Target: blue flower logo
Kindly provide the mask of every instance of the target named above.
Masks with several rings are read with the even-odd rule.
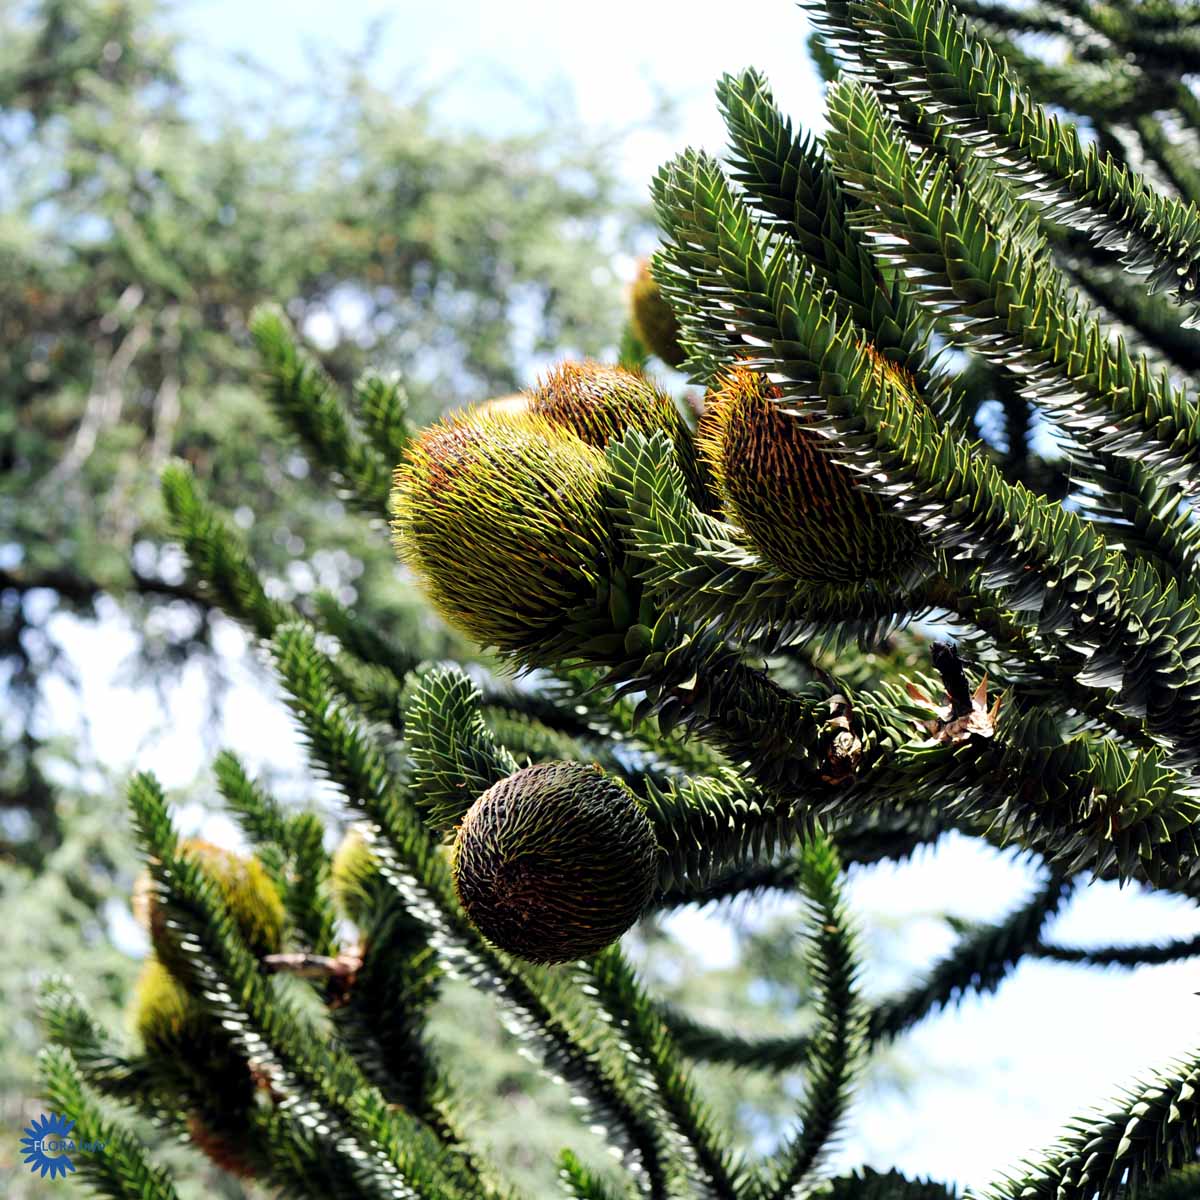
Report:
[[[43,1177],[48,1175],[51,1179],[76,1171],[75,1167],[70,1157],[62,1150],[74,1149],[74,1144],[68,1137],[76,1122],[58,1114],[51,1113],[35,1119],[25,1128],[21,1143],[21,1150],[32,1173],[39,1173]]]

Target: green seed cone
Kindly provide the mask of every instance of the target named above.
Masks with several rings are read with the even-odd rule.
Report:
[[[175,976],[156,958],[146,958],[132,992],[129,1012],[131,1026],[148,1050],[160,1050],[165,1047],[175,1048],[181,1040],[199,1041],[204,1034],[204,1015]]]
[[[286,922],[285,908],[273,883],[257,859],[238,855],[201,839],[188,839],[180,843],[181,853],[199,864],[215,884],[239,931],[256,958],[281,952]],[[170,966],[177,952],[167,927],[166,916],[148,874],[136,883],[133,903],[135,914],[148,932],[160,958]]]
[[[560,628],[566,611],[595,598],[597,583],[606,576],[617,551],[605,508],[606,463],[601,452],[537,414],[469,411],[443,419],[415,439],[396,473],[392,497],[393,531],[397,549],[442,617],[482,645],[517,654],[531,650]]]
[[[596,767],[563,762],[528,766],[492,786],[478,798],[461,823],[454,848],[453,873],[458,896],[472,922],[503,950],[534,963],[560,963],[592,955],[619,939],[639,919],[655,889],[658,853],[653,827],[629,790]]]
[[[381,882],[380,863],[371,851],[361,830],[352,826],[348,831],[332,857],[330,873],[331,892],[338,909],[361,926],[370,909],[373,893]]]
[[[248,1153],[245,1116],[253,1105],[259,1085],[246,1058],[163,964],[151,957],[144,964],[130,998],[129,1022],[149,1055],[157,1059],[166,1073],[177,1072],[180,1093],[195,1092],[199,1086],[205,1096],[206,1110],[188,1114],[189,1140],[220,1167],[244,1178],[255,1174]]]
[[[631,322],[635,332],[645,347],[670,366],[677,368],[684,362],[686,355],[679,341],[680,327],[673,311],[661,292],[651,273],[649,260],[642,260],[630,292]]]
[[[760,375],[745,368],[733,368],[707,398],[697,435],[698,450],[708,466],[728,519],[739,526],[759,557],[782,573],[809,583],[883,583],[910,564],[921,548],[918,534],[907,521],[886,515],[878,499],[856,487],[852,474],[819,448],[815,435],[805,431],[803,418],[783,413],[771,399],[770,385]]]
[[[479,413],[502,414],[515,414],[528,411],[529,407],[529,395],[523,391],[492,398],[480,403],[475,411]]]

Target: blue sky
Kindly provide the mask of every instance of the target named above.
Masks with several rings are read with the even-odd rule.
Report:
[[[571,96],[579,119],[600,130],[636,127],[652,109],[659,90],[679,101],[676,133],[633,132],[620,157],[632,189],[644,189],[654,167],[685,143],[719,151],[724,142],[712,92],[718,74],[752,64],[768,72],[780,101],[798,120],[819,128],[819,91],[804,51],[805,21],[787,0],[744,0],[736,6],[662,0],[595,5],[441,0],[435,4],[300,0],[187,0],[179,6],[179,23],[199,44],[184,61],[194,84],[224,86],[230,76],[221,61],[229,51],[249,51],[289,78],[304,78],[306,47],[361,46],[374,17],[390,15],[390,27],[378,56],[379,79],[442,84],[445,118],[498,132],[521,126],[542,98]],[[865,1106],[855,1116],[840,1159],[848,1165],[862,1160],[976,1185],[1048,1143],[1067,1119],[1114,1093],[1137,1073],[1193,1048],[1200,1028],[1200,973],[1191,963],[1119,975],[1033,962],[1022,967],[993,997],[968,1001],[957,1011],[924,1024],[904,1043],[910,1061],[933,1072],[911,1095]],[[124,644],[115,618],[101,629],[62,625],[87,668],[78,702],[64,689],[50,704],[69,723],[72,712],[93,713],[91,735],[116,770],[136,765],[159,771],[168,786],[187,784],[198,766],[194,732],[204,720],[204,688],[185,677],[164,711],[156,696],[119,684]],[[903,867],[876,870],[856,876],[851,894],[863,921],[909,916],[904,950],[914,971],[950,946],[951,936],[936,914],[946,908],[964,917],[991,918],[1017,905],[1032,884],[1030,872],[1004,856],[959,841]],[[1139,941],[1193,933],[1196,919],[1189,906],[1104,885],[1075,900],[1051,932],[1064,941]],[[298,765],[297,741],[285,716],[247,668],[229,698],[223,740],[256,767]],[[727,927],[694,915],[678,924],[715,961],[734,950]],[[228,652],[249,666],[246,645],[230,630]]]

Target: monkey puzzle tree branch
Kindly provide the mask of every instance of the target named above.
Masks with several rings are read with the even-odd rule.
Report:
[[[680,1058],[670,1031],[657,1009],[639,985],[636,977],[615,946],[590,961],[583,977],[597,990],[599,1001],[630,1040],[633,1051],[652,1081],[669,1121],[673,1124],[683,1157],[690,1160],[690,1174],[717,1200],[741,1200],[746,1176],[745,1167],[730,1150],[698,1094]]]
[[[1154,965],[1180,961],[1200,956],[1200,935],[1194,937],[1177,939],[1161,943],[1135,944],[1089,947],[1067,946],[1056,943],[1038,941],[1030,952],[1032,956],[1052,961],[1099,967],[1111,967],[1134,968],[1145,965]]]
[[[96,1152],[76,1156],[82,1176],[102,1193],[134,1200],[176,1200],[177,1194],[170,1174],[164,1166],[152,1164],[143,1145],[121,1124],[113,1121],[90,1094],[78,1065],[64,1046],[50,1046],[40,1052],[39,1063],[47,1099],[57,1112],[71,1113],[73,1141],[103,1147]]]
[[[1074,884],[1063,876],[1054,874],[1026,903],[998,922],[977,925],[961,937],[952,950],[907,990],[876,1004],[866,1016],[866,1038],[872,1046],[895,1039],[937,1010],[961,1000],[965,995],[992,992],[1026,954],[1036,954],[1041,930],[1066,898]],[[806,1062],[814,1049],[811,1035],[786,1035],[758,1038],[739,1037],[695,1020],[673,1007],[663,1006],[663,1013],[681,1047],[694,1058],[774,1071]]]
[[[1189,665],[1192,645],[1200,636],[1200,611],[1172,585],[1165,586],[1149,564],[1130,564],[1077,516],[1010,483],[953,430],[943,427],[900,378],[879,363],[852,324],[834,322],[793,248],[763,235],[712,160],[691,154],[661,172],[655,189],[662,219],[670,232],[673,269],[698,274],[706,283],[694,301],[741,334],[745,354],[756,341],[771,348],[756,362],[779,382],[785,404],[808,417],[829,439],[829,453],[842,457],[866,487],[887,497],[894,510],[922,523],[935,541],[985,562],[996,583],[1034,586],[1039,620],[1045,628],[1071,630],[1075,646],[1090,646],[1091,670],[1101,673],[1109,662],[1120,666],[1128,698],[1146,705],[1148,727],[1172,739],[1184,756],[1200,754],[1200,676]],[[878,109],[878,102],[844,87],[838,94]],[[1178,633],[1162,640],[1160,621],[1178,619]],[[953,524],[944,518],[948,504],[957,514]],[[848,130],[862,124],[855,118],[845,121]],[[868,155],[863,168],[876,169]]]
[[[448,967],[496,993],[527,1041],[541,1053],[548,1067],[560,1072],[594,1109],[614,1147],[635,1153],[651,1181],[653,1196],[666,1197],[668,1151],[641,1098],[623,1074],[619,1064],[597,1044],[580,1012],[574,992],[552,979],[540,981],[484,941],[456,901],[449,872],[409,790],[395,787],[378,752],[336,698],[327,660],[317,648],[310,631],[294,626],[279,630],[273,648],[293,708],[309,742],[314,760],[339,787],[351,807],[381,829],[372,851],[380,858],[384,875],[412,914],[435,934]]]
[[[811,1177],[827,1153],[830,1140],[849,1107],[853,1085],[863,1065],[868,1044],[867,1014],[859,992],[861,966],[856,931],[843,899],[843,880],[836,851],[829,839],[818,835],[800,852],[798,880],[810,923],[805,948],[805,970],[812,986],[816,1023],[811,1038],[812,1051],[805,1066],[808,1088],[802,1108],[800,1127],[758,1173],[757,1196],[764,1200],[788,1200]]]
[[[697,639],[689,639],[675,656],[660,656],[630,673],[624,685],[646,690],[651,707],[667,697],[676,719],[711,740],[767,792],[789,798],[788,820],[803,812],[847,815],[906,798],[896,811],[902,817],[907,805],[952,802],[957,820],[1036,851],[1068,872],[1090,869],[1177,887],[1197,870],[1196,818],[1200,805],[1187,776],[1168,766],[1169,755],[1161,749],[1134,750],[1084,733],[1063,739],[1059,717],[1044,709],[999,708],[999,721],[984,713],[975,732],[957,728],[933,703],[886,685],[870,693],[834,694],[821,684],[800,693],[788,692],[726,651],[698,655]],[[686,670],[688,690],[681,696],[671,677]],[[708,840],[689,833],[676,849]]]
[[[961,618],[986,636],[1001,653],[1011,658],[1021,677],[1043,682],[1046,699],[1063,700],[1138,745],[1153,745],[1143,723],[1107,701],[1105,692],[1079,681],[1089,662],[1087,655],[1060,644],[1052,654],[1035,626],[1017,610],[1031,601],[1027,581],[1005,589],[990,585],[988,567],[942,559],[935,574],[914,584],[907,592],[860,586],[806,586],[765,567],[739,540],[737,530],[699,511],[686,495],[682,479],[666,440],[632,433],[608,446],[608,457],[614,478],[610,508],[638,577],[664,610],[768,650],[794,641],[810,632],[832,631],[870,643],[878,640],[892,625],[942,611]]]
[[[1063,1196],[1109,1200],[1143,1191],[1150,1185],[1167,1179],[1172,1171],[1194,1163],[1196,1146],[1200,1139],[1200,1059],[1192,1054],[1171,1068],[1128,1090],[1099,1114],[1074,1119],[1067,1134],[1035,1164],[1030,1164],[979,1194],[981,1200],[1062,1200]]]

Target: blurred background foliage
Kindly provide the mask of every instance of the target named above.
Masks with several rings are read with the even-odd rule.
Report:
[[[0,907],[4,969],[0,979],[1,1179],[10,1171],[39,1034],[28,1002],[37,976],[68,968],[119,1028],[119,1008],[134,966],[108,939],[114,905],[126,905],[133,871],[118,782],[106,776],[104,749],[62,734],[47,681],[71,681],[77,667],[58,635],[64,615],[136,630],[135,666],[147,687],[177,679],[186,660],[205,662],[217,705],[224,664],[213,631],[222,620],[185,580],[179,553],[166,543],[156,475],[169,456],[183,456],[240,524],[278,594],[303,601],[322,587],[430,656],[466,652],[420,608],[397,571],[387,534],[311,486],[306,465],[256,392],[245,318],[258,301],[280,298],[341,382],[370,365],[402,370],[417,419],[448,406],[515,390],[530,368],[553,352],[598,353],[617,342],[623,302],[612,259],[645,224],[610,167],[610,147],[560,121],[525,136],[496,140],[440,127],[429,96],[393,96],[371,84],[363,57],[316,63],[300,95],[249,63],[234,69],[229,95],[190,93],[181,76],[170,9],[154,0],[50,0],[0,4],[0,734]],[[23,1168],[3,1193],[32,1184]]]
[[[367,55],[315,62],[300,92],[253,63],[232,64],[228,94],[190,92],[179,69],[180,38],[160,0],[0,0],[0,950],[0,1191],[9,1198],[70,1192],[29,1175],[15,1152],[21,1126],[37,1111],[32,1059],[41,1038],[30,1002],[40,978],[66,970],[114,1031],[137,963],[111,936],[127,919],[134,869],[119,781],[103,747],[63,725],[54,701],[80,674],[61,633],[82,622],[135,633],[129,670],[144,688],[168,688],[189,664],[202,663],[214,713],[222,700],[231,628],[187,582],[180,553],[166,539],[156,476],[170,455],[190,461],[209,496],[234,515],[275,594],[309,604],[324,589],[426,658],[472,653],[423,609],[396,566],[386,531],[312,485],[308,466],[257,393],[245,319],[258,301],[280,299],[336,380],[347,384],[365,367],[401,371],[419,422],[450,406],[516,391],[541,365],[568,355],[615,355],[625,315],[618,265],[652,238],[644,208],[621,187],[609,141],[548,113],[543,127],[519,137],[489,138],[440,125],[432,95],[398,95],[371,82]],[[467,989],[448,987],[438,1027],[448,1063],[487,1106],[492,1151],[534,1195],[549,1193],[556,1150],[579,1136],[566,1099],[516,1054],[487,1004]],[[748,931],[737,963],[707,968],[664,930],[651,929],[639,955],[665,993],[709,1017],[736,1009],[753,1029],[797,1028],[806,987],[774,943],[774,924]],[[787,1087],[724,1078],[714,1069],[718,1112],[769,1144],[792,1109]],[[191,1150],[177,1150],[192,1195],[251,1196],[254,1189],[219,1175]],[[202,809],[213,795],[203,775],[188,790]]]
[[[247,105],[217,96],[187,94],[175,67],[177,44],[161,6],[151,0],[49,0],[0,6],[0,280],[0,478],[0,580],[5,596],[0,644],[14,698],[28,704],[16,742],[29,727],[38,677],[54,660],[44,617],[61,609],[91,616],[102,596],[120,600],[144,627],[146,661],[165,666],[210,647],[210,612],[185,586],[177,556],[164,547],[155,478],[170,454],[189,460],[214,497],[227,502],[280,591],[296,597],[322,585],[378,617],[400,616],[406,603],[387,544],[305,483],[306,468],[256,394],[244,322],[250,307],[267,297],[286,300],[293,320],[315,340],[335,378],[348,382],[368,363],[403,371],[418,418],[451,404],[513,390],[528,362],[553,352],[596,352],[616,339],[621,297],[610,263],[623,220],[631,230],[636,215],[618,194],[605,149],[558,125],[525,137],[496,141],[439,129],[426,97],[396,99],[371,86],[362,60],[325,64],[301,99],[288,94]],[[55,843],[50,815],[37,813],[42,835],[21,852],[32,860]],[[149,620],[156,607],[177,602],[173,620]],[[31,591],[50,594],[31,607],[24,601]],[[430,629],[429,649],[444,646]]]

